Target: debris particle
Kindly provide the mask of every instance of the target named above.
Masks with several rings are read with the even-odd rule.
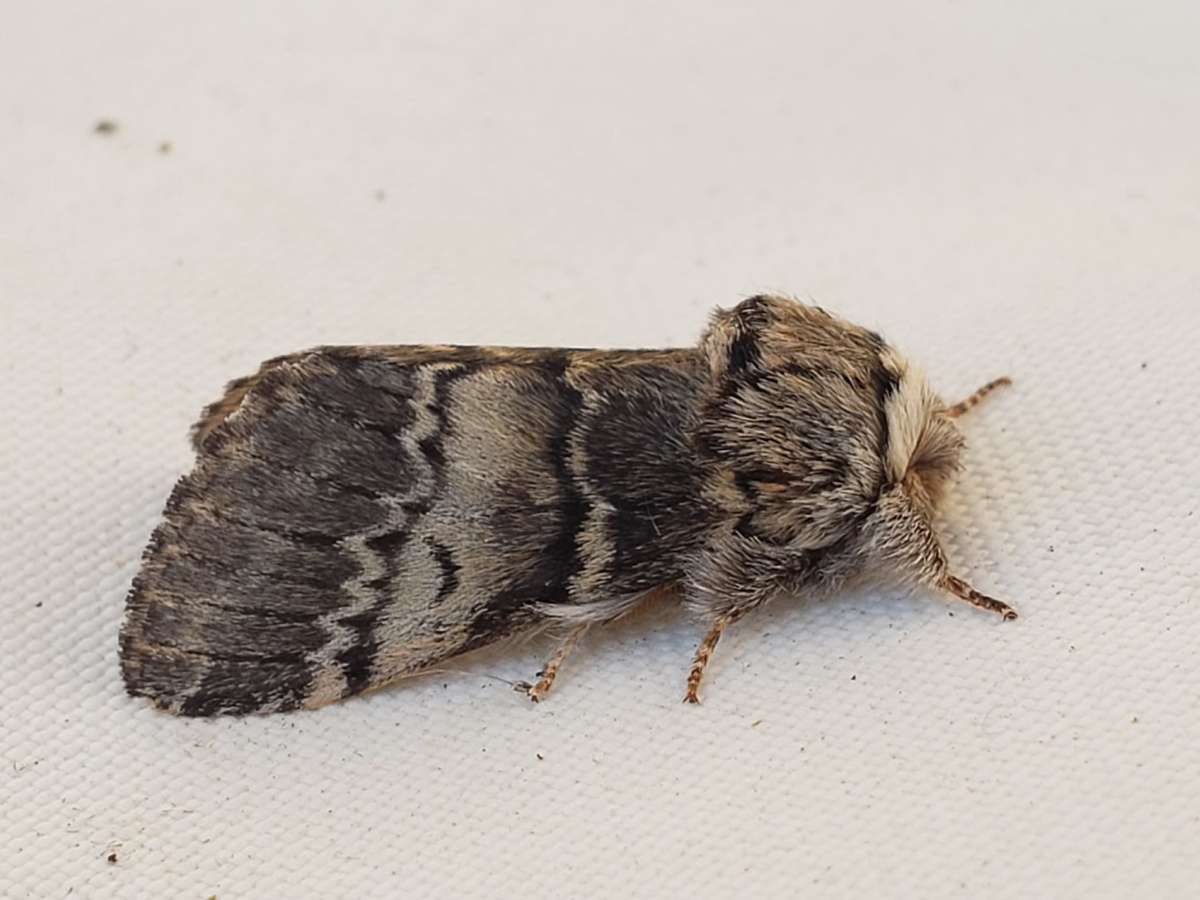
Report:
[[[101,135],[111,135],[117,132],[118,126],[115,121],[108,119],[101,119],[95,125],[93,129],[94,133]]]
[[[173,149],[173,144],[169,141],[163,141],[158,146],[158,152],[163,155],[170,154]]]
[[[110,864],[116,864],[118,861],[118,856],[115,850],[109,853],[107,857],[107,862]]]
[[[856,675],[852,675],[850,680],[853,681],[857,680],[856,679]]]
[[[539,752],[535,753],[536,757],[539,761],[544,760],[544,756]]]
[[[751,727],[754,728],[759,726],[763,721],[762,719],[758,719],[751,723]]]
[[[374,192],[374,199],[378,202],[383,202],[386,198],[386,193],[383,189],[379,189]]]

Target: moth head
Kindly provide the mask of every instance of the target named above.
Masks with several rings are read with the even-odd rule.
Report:
[[[884,483],[872,513],[867,517],[860,534],[860,548],[872,569],[902,580],[940,586],[947,576],[946,558],[933,524],[950,483],[960,470],[965,441],[962,432],[950,416],[942,399],[931,390],[922,372],[890,351],[889,367],[897,373],[896,386],[886,400],[887,436]]]
[[[885,463],[887,484],[900,486],[914,504],[932,516],[940,505],[946,489],[960,470],[965,439],[954,420],[947,415],[945,404],[931,389],[923,374],[889,349],[886,353],[888,369],[897,373],[895,387],[885,399],[887,438]]]

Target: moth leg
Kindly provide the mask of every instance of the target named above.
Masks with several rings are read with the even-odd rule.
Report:
[[[514,685],[514,689],[525,692],[533,702],[540,702],[549,692],[563,663],[587,628],[588,624],[581,624],[572,629],[542,670],[538,673],[540,677],[539,681],[532,685],[527,682],[518,682]]]
[[[988,383],[963,400],[945,409],[944,414],[951,418],[957,418],[974,408],[986,397],[998,388],[1009,386],[1013,383],[1009,377],[1001,377]]]
[[[964,581],[952,575],[947,575],[941,583],[941,587],[952,595],[975,606],[1001,614],[1005,620],[1012,620],[1018,617],[1017,612],[1011,607],[1000,601],[980,593]]]
[[[747,612],[749,608],[739,607],[718,617],[697,649],[687,682],[687,692],[683,701],[690,703],[699,703],[698,690],[707,666],[724,630],[739,619]]]

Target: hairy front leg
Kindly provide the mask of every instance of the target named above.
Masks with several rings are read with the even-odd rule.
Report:
[[[1012,380],[1007,377],[1001,377],[988,383],[963,400],[948,407],[944,410],[944,414],[951,418],[957,418],[979,405],[986,397],[999,388],[1012,385]]]
[[[951,575],[946,575],[940,583],[941,588],[952,595],[977,607],[998,613],[1006,620],[1015,620],[1018,616],[1017,612],[1007,604],[983,594],[961,579]]]

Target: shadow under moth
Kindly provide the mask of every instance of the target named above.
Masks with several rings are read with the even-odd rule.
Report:
[[[533,684],[519,684],[535,702],[546,695],[570,649],[589,625],[615,619],[655,592],[668,591],[709,624],[688,676],[685,699],[696,703],[700,681],[724,628],[775,597],[812,598],[864,581],[920,584],[1013,619],[1017,613],[953,575],[931,522],[965,443],[955,420],[1006,379],[995,381],[961,402],[947,406],[882,338],[813,306],[761,295],[714,315],[697,348],[622,351],[426,346],[323,347],[266,361],[255,375],[234,381],[194,426],[195,465],[172,492],[128,597],[119,650],[126,689],[182,715],[246,714],[312,708],[383,685],[499,639],[551,625],[563,626],[565,640]]]

